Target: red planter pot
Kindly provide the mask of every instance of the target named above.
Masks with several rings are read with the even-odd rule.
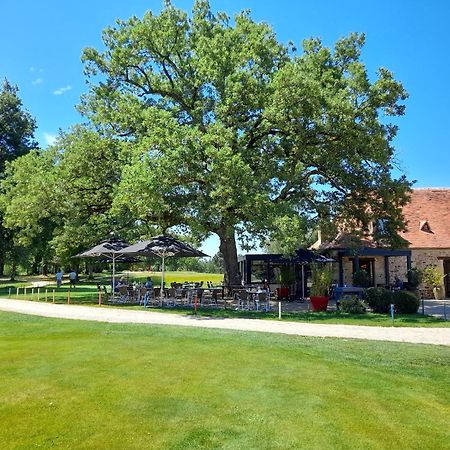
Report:
[[[280,299],[288,299],[289,297],[289,288],[287,287],[278,287],[280,288],[276,288],[277,296]]]
[[[310,299],[311,304],[313,312],[314,311],[326,311],[327,309],[329,298],[328,296],[311,296]]]

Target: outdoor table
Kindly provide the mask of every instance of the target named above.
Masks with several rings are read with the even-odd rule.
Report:
[[[356,295],[361,298],[362,298],[364,290],[363,288],[350,286],[351,287],[341,287],[337,286],[334,290],[333,294],[333,298],[337,301],[339,301],[342,296],[347,295]]]
[[[259,311],[260,307],[259,294],[265,293],[266,295],[266,303],[265,301],[266,307],[266,312],[269,308],[270,302],[270,291],[269,291],[265,289],[257,288],[259,289],[248,289],[246,290],[247,292],[251,297],[256,307],[256,310]],[[249,300],[248,302],[248,308],[249,306]]]

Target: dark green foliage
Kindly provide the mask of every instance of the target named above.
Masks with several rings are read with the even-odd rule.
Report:
[[[356,271],[355,271],[352,277],[353,283],[354,286],[358,286],[361,287],[366,288],[371,286],[371,282],[370,278],[368,274],[365,270],[358,270]]]
[[[12,85],[5,79],[0,90],[0,171],[4,172],[5,163],[27,153],[33,148],[38,147],[34,139],[34,131],[36,127],[35,121],[28,112],[23,109],[21,100],[18,96],[18,90],[17,86]]]
[[[383,288],[378,288],[372,287],[365,290],[364,294],[364,298],[367,303],[373,312],[382,313],[388,313],[392,302],[392,294],[387,290]]]
[[[394,304],[396,312],[400,314],[413,314],[417,313],[420,303],[420,301],[413,293],[405,291],[398,291],[391,294],[391,297]]]
[[[295,273],[291,265],[282,265],[280,268],[279,280],[278,278],[277,282],[278,282],[283,286],[287,287],[293,284],[296,278]]]
[[[298,52],[290,45],[281,44],[268,24],[254,21],[246,11],[230,18],[226,13],[214,13],[206,0],[196,1],[190,15],[167,2],[158,16],[148,11],[141,19],[134,17],[104,30],[102,50],[86,48],[82,57],[91,90],[83,96],[80,111],[102,132],[117,138],[126,146],[132,144],[132,159],[125,165],[114,199],[115,212],[139,222],[166,228],[180,226],[187,227],[199,236],[215,234],[219,237],[227,280],[239,284],[236,238],[250,248],[256,239],[283,241],[283,251],[291,252],[296,249],[312,218],[322,218],[326,223],[369,224],[375,217],[384,219],[383,240],[399,236],[396,231],[404,227],[401,209],[406,202],[410,184],[403,176],[395,180],[391,175],[395,154],[392,143],[398,128],[384,118],[403,114],[407,93],[388,70],[381,68],[375,78],[368,73],[361,59],[365,36],[354,33],[337,41],[333,48],[325,47],[319,39],[306,39]]]
[[[363,300],[356,296],[352,295],[348,295],[341,298],[340,303],[339,301],[339,306],[342,312],[353,314],[361,314],[366,312],[366,305]]]
[[[423,276],[423,271],[417,268],[411,268],[407,273],[408,284],[408,288],[409,290],[413,290],[417,289],[420,284],[421,284]]]
[[[34,133],[36,126],[35,121],[28,112],[23,109],[22,102],[18,95],[18,88],[10,83],[5,79],[0,89],[0,179],[4,179],[8,163],[27,153],[32,149],[37,147],[37,143],[34,139]],[[3,275],[4,264],[7,260],[15,267],[23,255],[22,248],[15,246],[15,229],[8,230],[4,228],[3,221],[5,204],[0,199],[0,275]]]
[[[106,237],[111,230],[132,241],[175,229],[192,234],[198,241],[212,234],[218,236],[227,282],[240,283],[236,238],[245,250],[267,239],[283,242],[283,252],[293,252],[317,222],[328,229],[339,222],[364,231],[375,218],[380,219],[380,239],[387,243],[398,237],[397,230],[405,228],[401,207],[407,203],[410,184],[405,177],[393,178],[395,152],[392,144],[398,128],[386,118],[403,114],[406,91],[387,69],[380,69],[376,77],[368,72],[361,58],[365,37],[355,33],[338,40],[331,49],[316,38],[304,40],[301,51],[279,42],[275,33],[266,22],[253,20],[247,10],[233,17],[212,11],[208,1],[197,0],[190,15],[165,1],[161,12],[118,22],[104,31],[102,49],[86,48],[82,55],[89,88],[79,107],[88,123],[60,137],[53,148],[55,169],[40,172],[44,164],[33,165],[19,181],[17,165],[13,168],[7,220],[8,229],[18,229],[28,242],[39,234],[52,232],[51,249],[63,260]],[[39,189],[20,191],[13,184],[26,188],[30,182]],[[50,217],[53,221],[50,228],[41,221]]]

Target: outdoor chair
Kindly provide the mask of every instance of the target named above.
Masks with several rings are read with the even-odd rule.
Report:
[[[265,292],[259,292],[255,300],[256,304],[256,309],[258,310],[262,309],[261,308],[263,304],[266,312],[270,310],[270,294],[269,294]]]
[[[133,286],[128,286],[128,297],[127,301],[130,302],[137,302],[138,300],[138,296],[139,292],[138,290],[133,288]]]
[[[175,301],[176,305],[178,305],[182,306],[185,304],[186,290],[181,288],[181,284],[179,287],[175,289]]]
[[[118,301],[121,303],[126,303],[128,300],[129,299],[128,288],[127,286],[119,286],[118,289]]]
[[[219,306],[219,301],[224,302],[223,293],[222,289],[220,289],[214,288],[216,289],[212,289],[212,295],[214,299],[217,306]]]
[[[170,288],[166,291],[165,292],[165,300],[166,306],[175,306],[176,302],[176,297],[175,299],[176,291],[174,288]]]
[[[139,305],[147,306],[148,302],[148,294],[153,291],[151,291],[144,287],[140,287],[138,290],[138,297]]]
[[[239,310],[250,309],[249,300],[250,302],[250,294],[244,289],[239,289],[234,292],[234,299],[236,300],[237,304],[236,310]]]
[[[203,304],[206,306],[212,307],[213,306],[217,306],[217,298],[214,296],[212,291],[208,289],[205,289],[203,293]]]

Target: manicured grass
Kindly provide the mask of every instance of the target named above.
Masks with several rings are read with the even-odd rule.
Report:
[[[445,449],[449,441],[448,419],[450,412],[450,349],[445,347],[392,343],[295,337],[291,336],[154,326],[109,324],[48,319],[0,312],[0,440],[3,449],[22,448],[68,448],[125,449],[160,448],[179,449],[206,448],[249,449],[388,449]]]
[[[208,280],[214,284],[221,284],[223,280],[223,274],[213,273],[202,273],[186,271],[167,271],[165,274],[165,282],[166,286],[173,282],[197,282],[204,281],[205,287]],[[17,287],[22,288],[26,286],[31,286],[32,282],[39,281],[49,282],[48,289],[56,288],[56,282],[54,276],[45,277],[44,275],[37,277],[21,277],[20,280],[13,282],[6,280],[0,281],[0,295],[4,295],[8,293],[8,289],[11,288],[13,292]],[[130,282],[145,282],[147,277],[151,277],[155,285],[160,285],[161,281],[161,272],[150,272],[142,271],[136,272],[126,271],[116,273],[116,278],[124,277]],[[111,283],[111,274],[105,272],[101,274],[95,274],[94,279],[95,283],[89,281],[82,275],[80,276],[82,284],[94,286],[96,282],[109,287]],[[67,274],[63,280],[68,281]]]
[[[182,283],[186,281],[191,282],[197,282],[204,281],[205,287],[208,280],[214,284],[221,284],[223,280],[223,274],[213,273],[203,273],[183,271],[169,271],[165,273],[165,278],[166,286],[173,282]],[[138,281],[145,282],[147,276],[151,276],[153,281],[157,285],[161,283],[161,272],[124,272],[124,274],[134,281],[134,280]]]

